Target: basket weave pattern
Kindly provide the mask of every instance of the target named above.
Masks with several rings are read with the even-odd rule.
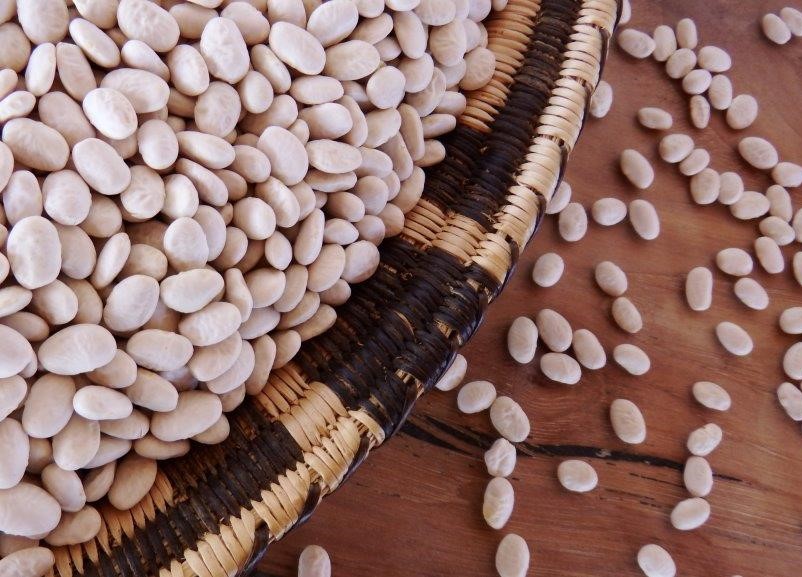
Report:
[[[122,512],[106,505],[100,534],[90,543],[54,549],[58,577],[216,577],[245,575],[272,543],[310,515],[322,497],[336,489],[368,454],[399,428],[418,397],[434,384],[457,350],[477,328],[488,305],[500,291],[514,268],[519,252],[532,236],[580,132],[588,100],[598,80],[618,8],[616,0],[510,0],[506,8],[487,22],[488,46],[498,58],[494,78],[484,89],[468,94],[468,105],[455,130],[446,139],[446,159],[428,172],[424,196],[407,217],[403,233],[381,245],[382,262],[375,276],[355,289],[331,330],[305,343],[295,361],[273,372],[263,392],[245,402],[231,417],[231,436],[221,445],[196,447],[184,458],[161,464],[154,489],[133,510]]]

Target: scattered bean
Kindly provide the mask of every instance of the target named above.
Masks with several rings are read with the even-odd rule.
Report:
[[[459,410],[464,413],[469,414],[477,413],[489,409],[496,397],[496,390],[494,385],[488,381],[480,381],[470,382],[462,386],[459,391],[457,397],[457,405]]]
[[[555,285],[561,279],[565,266],[563,259],[557,254],[552,252],[541,255],[536,261],[532,271],[532,279],[539,287],[550,287]]]
[[[630,444],[639,444],[645,441],[646,435],[646,424],[641,412],[637,406],[631,401],[624,399],[615,399],[610,406],[610,418],[613,429],[617,437],[624,442]]]
[[[736,324],[728,321],[720,322],[716,327],[716,335],[721,345],[730,353],[737,356],[745,356],[751,353],[753,348],[753,342],[750,336],[743,328]]]
[[[518,317],[513,322],[508,330],[507,339],[507,346],[510,356],[516,361],[521,364],[526,364],[532,361],[535,355],[538,336],[538,329],[534,321],[527,317]]]
[[[567,460],[560,463],[557,470],[557,474],[560,484],[569,491],[582,493],[592,491],[598,483],[598,476],[595,470],[589,463],[579,460]]]
[[[641,349],[635,345],[629,344],[620,344],[615,347],[613,351],[613,357],[617,364],[630,374],[638,376],[642,375],[649,371],[651,364],[648,355]]]
[[[675,577],[676,573],[676,566],[670,554],[661,546],[654,544],[647,544],[638,551],[637,558],[638,565],[646,577]]]

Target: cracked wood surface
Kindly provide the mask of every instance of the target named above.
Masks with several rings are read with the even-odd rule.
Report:
[[[750,190],[764,190],[771,182],[738,159],[734,145],[747,134],[769,137],[786,160],[802,162],[802,67],[802,38],[780,48],[762,39],[758,18],[785,5],[782,1],[739,2],[682,0],[663,2],[634,0],[633,27],[644,30],[691,15],[699,25],[700,43],[721,46],[732,53],[734,91],[755,94],[762,108],[756,125],[741,133],[730,131],[715,110],[709,130],[693,130],[687,119],[687,98],[654,61],[635,62],[613,49],[604,74],[616,90],[612,111],[604,121],[589,120],[566,173],[576,199],[589,209],[594,200],[611,195],[627,201],[642,196],[657,205],[663,232],[655,242],[640,241],[626,223],[607,229],[591,224],[588,236],[575,245],[560,241],[551,216],[523,255],[516,274],[464,352],[469,360],[468,379],[488,379],[527,408],[533,433],[519,448],[518,464],[511,478],[516,491],[516,509],[503,531],[487,529],[481,517],[481,498],[488,479],[481,455],[495,437],[487,415],[460,416],[455,407],[455,394],[434,391],[421,401],[400,434],[371,456],[355,475],[319,508],[309,522],[270,549],[261,566],[261,577],[294,576],[297,556],[305,544],[323,545],[332,557],[335,577],[492,577],[495,545],[510,530],[525,536],[532,551],[531,577],[640,577],[634,558],[640,545],[659,542],[674,555],[681,577],[796,577],[802,568],[802,434],[776,403],[775,388],[784,378],[779,364],[783,351],[797,340],[778,331],[777,318],[784,308],[801,304],[800,291],[789,271],[773,276],[757,270],[752,276],[768,289],[772,302],[766,312],[748,311],[732,294],[733,281],[716,272],[712,310],[693,314],[682,301],[684,275],[696,265],[714,266],[714,252],[732,245],[750,250],[758,224],[736,221],[723,206],[696,207],[689,198],[687,180],[656,156],[658,136],[636,126],[635,113],[640,106],[660,106],[673,113],[676,131],[688,133],[712,153],[714,169],[739,171]],[[534,364],[519,367],[505,355],[505,330],[517,315],[533,315],[545,306],[563,313],[575,328],[586,327],[597,333],[608,354],[618,343],[633,342],[648,351],[653,367],[645,377],[631,377],[612,364],[599,371],[587,372],[573,388],[547,382]],[[717,478],[710,498],[712,517],[700,530],[682,533],[671,528],[668,516],[675,503],[688,496],[682,485],[681,468],[688,454],[684,443],[690,430],[712,421],[724,428],[724,441],[709,459]],[[609,258],[629,273],[629,296],[644,314],[644,330],[632,337],[613,327],[609,315],[610,300],[592,284],[592,265]],[[606,416],[610,402],[621,396],[640,405],[649,428],[646,443],[629,447],[615,438]],[[587,495],[568,494],[557,484],[555,470],[561,459],[576,457],[592,463],[601,478],[598,488]],[[656,181],[650,190],[638,194],[617,172],[617,156],[626,146],[640,150],[655,164]],[[717,343],[712,329],[723,319],[740,323],[755,339],[755,351],[745,359],[729,356]],[[567,265],[563,279],[552,289],[537,289],[529,279],[534,258],[550,250],[563,255]],[[717,381],[732,394],[733,408],[720,414],[695,404],[689,391],[696,380]],[[782,249],[789,258],[799,244]],[[802,206],[793,190],[795,208]]]

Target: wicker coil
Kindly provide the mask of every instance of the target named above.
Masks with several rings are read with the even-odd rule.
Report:
[[[61,577],[222,577],[248,574],[273,542],[309,516],[323,497],[337,488],[373,449],[398,430],[419,396],[430,389],[481,321],[487,305],[497,296],[514,268],[519,253],[535,232],[544,206],[561,179],[564,166],[580,132],[587,105],[598,80],[619,7],[616,0],[510,0],[506,8],[488,19],[488,46],[497,57],[496,71],[488,86],[467,95],[467,107],[456,128],[445,140],[446,160],[428,171],[425,194],[408,216],[402,234],[383,243],[380,269],[370,280],[358,286],[330,329],[306,342],[293,362],[273,372],[263,392],[249,399],[231,415],[231,435],[217,446],[195,446],[185,458],[160,463],[155,487],[136,507],[123,513],[108,505],[102,508],[103,527],[95,539],[82,545],[54,548],[56,564],[52,574]]]

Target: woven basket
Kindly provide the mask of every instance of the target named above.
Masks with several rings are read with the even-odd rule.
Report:
[[[98,536],[87,544],[57,548],[55,575],[98,577],[217,577],[243,575],[261,558],[270,544],[309,516],[323,497],[337,488],[373,449],[398,430],[417,398],[431,387],[481,321],[486,307],[502,289],[521,251],[537,228],[543,207],[560,180],[565,162],[579,135],[589,97],[597,82],[617,13],[617,0],[510,0],[506,8],[487,21],[488,46],[497,57],[496,73],[488,86],[468,95],[468,105],[455,131],[446,138],[447,159],[428,173],[425,194],[408,216],[402,234],[383,243],[381,265],[373,278],[357,287],[332,328],[305,344],[293,363],[273,372],[262,394],[247,400],[231,417],[231,437],[218,446],[195,446],[185,458],[161,463],[154,488],[132,511],[120,512],[108,505],[101,511],[104,523]]]

